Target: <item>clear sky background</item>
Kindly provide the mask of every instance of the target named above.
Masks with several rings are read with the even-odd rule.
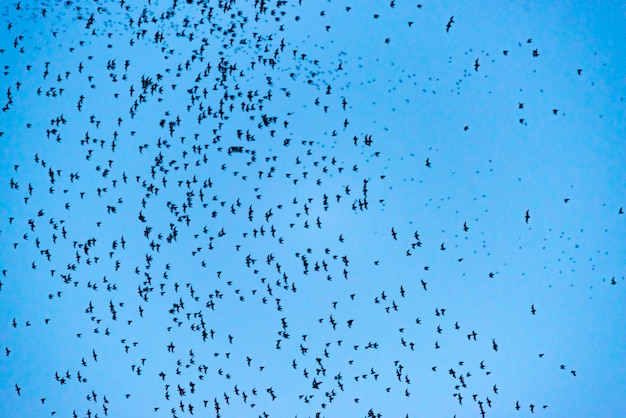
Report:
[[[626,309],[626,145],[626,7],[618,1],[521,2],[311,1],[8,1],[0,8],[0,112],[0,417],[266,417],[516,417],[619,417],[626,411],[626,329],[622,324]]]

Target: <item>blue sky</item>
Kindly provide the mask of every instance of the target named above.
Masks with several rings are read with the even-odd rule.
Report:
[[[625,310],[626,156],[625,138],[626,54],[623,45],[626,10],[620,2],[488,2],[478,6],[461,2],[369,1],[216,2],[212,1],[91,2],[71,0],[63,3],[21,1],[1,6],[0,219],[0,416],[157,417],[209,416],[234,417],[488,416],[615,417],[624,411],[626,332],[621,324]]]

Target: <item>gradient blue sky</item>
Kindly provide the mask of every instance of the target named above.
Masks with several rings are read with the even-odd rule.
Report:
[[[248,417],[480,417],[619,417],[625,412],[626,304],[626,214],[626,114],[626,7],[620,2],[547,2],[285,1],[13,2],[1,6],[0,221],[0,417],[178,417],[195,416]]]

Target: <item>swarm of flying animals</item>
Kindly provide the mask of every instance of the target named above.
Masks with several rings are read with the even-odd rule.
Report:
[[[415,122],[431,139],[403,138],[394,129],[392,112],[384,98],[403,94],[406,107],[441,99],[446,81],[416,68],[398,70],[393,60],[409,53],[401,36],[453,43],[474,35],[462,13],[443,13],[435,5],[395,0],[375,6],[290,1],[179,0],[138,2],[130,0],[95,2],[68,0],[61,3],[20,1],[2,6],[1,83],[3,94],[0,139],[3,148],[0,291],[3,356],[0,401],[3,416],[119,417],[452,416],[542,416],[563,407],[543,391],[547,383],[527,388],[528,379],[569,387],[586,378],[575,359],[541,337],[555,310],[546,297],[526,289],[550,289],[554,280],[539,273],[570,255],[582,264],[596,264],[563,243],[566,231],[556,238],[550,223],[572,215],[575,230],[585,228],[571,212],[584,208],[573,190],[554,192],[548,205],[513,186],[506,189],[507,206],[486,202],[493,189],[482,180],[495,164],[486,158],[475,171],[451,164],[452,146],[439,140],[426,115]],[[457,110],[473,84],[490,92],[489,77],[497,78],[512,61],[526,68],[530,78],[549,56],[530,32],[523,40],[450,54],[447,71],[455,74],[446,100]],[[513,116],[498,129],[520,135],[535,124],[564,124],[569,104],[549,99],[544,107],[514,84],[507,99]],[[450,135],[471,155],[482,122],[470,111],[450,119]],[[617,271],[591,274],[589,286],[623,293],[623,276]],[[401,88],[368,75],[361,62],[398,75]],[[623,207],[618,203],[596,208],[614,224],[624,225]],[[567,68],[572,81],[591,86],[582,67]],[[367,29],[362,42],[342,41],[357,24]],[[549,255],[536,261],[528,248],[543,240]],[[358,54],[381,56],[381,64],[367,64]],[[459,180],[471,192],[451,197]],[[438,61],[447,52],[427,49]]]

